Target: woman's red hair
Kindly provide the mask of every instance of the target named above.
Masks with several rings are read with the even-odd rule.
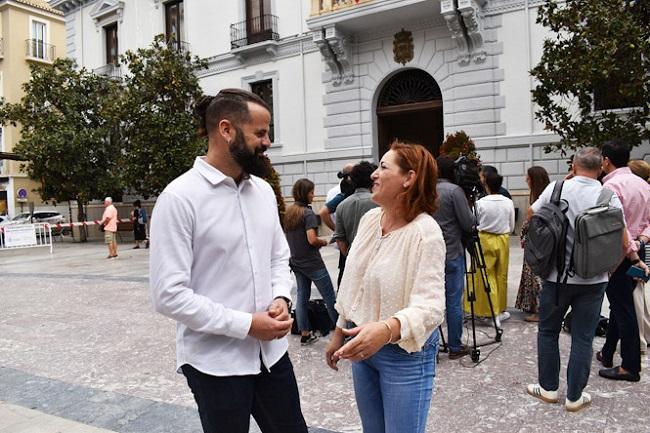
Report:
[[[434,214],[438,207],[437,192],[436,187],[438,175],[437,165],[432,155],[423,145],[407,143],[396,140],[391,144],[391,149],[395,154],[397,163],[403,172],[407,173],[412,169],[415,173],[415,181],[410,184],[403,193],[398,195],[398,200],[402,202],[404,207],[404,216],[406,220],[410,222],[422,212]]]

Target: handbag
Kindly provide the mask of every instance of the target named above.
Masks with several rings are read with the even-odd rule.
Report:
[[[318,331],[323,336],[328,335],[331,330],[335,329],[335,325],[331,320],[328,314],[326,306],[322,299],[314,299],[309,301],[308,306],[308,310],[307,312],[310,325],[310,332]],[[294,321],[292,325],[291,334],[296,335],[302,334],[298,328],[298,323],[295,309],[293,309],[290,314]]]
[[[98,226],[100,232],[104,232],[105,230],[105,225],[106,224],[102,223]]]
[[[309,301],[308,308],[308,315],[311,331],[319,331],[322,337],[329,334],[329,332],[335,328],[335,324],[331,320],[328,314],[326,306],[322,299],[314,299]]]

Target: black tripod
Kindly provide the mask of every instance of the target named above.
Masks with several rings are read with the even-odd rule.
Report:
[[[466,291],[467,299],[470,304],[472,335],[473,343],[471,353],[471,358],[473,362],[478,363],[480,356],[480,347],[501,342],[503,331],[497,323],[491,297],[490,298],[491,289],[487,275],[485,261],[478,232],[475,228],[470,238],[467,241],[465,247],[470,258],[469,268],[467,265],[467,255],[465,259],[466,270],[465,274],[466,278]],[[474,304],[476,301],[476,280],[480,278],[486,293],[490,310],[492,322],[496,333],[493,341],[488,342],[480,345],[477,344],[476,335]]]

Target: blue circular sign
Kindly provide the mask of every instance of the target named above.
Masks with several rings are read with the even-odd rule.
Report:
[[[26,198],[28,193],[26,189],[24,188],[20,188],[17,194],[19,199],[20,198],[22,199]]]

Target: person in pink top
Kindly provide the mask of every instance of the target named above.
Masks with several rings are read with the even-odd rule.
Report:
[[[109,255],[106,257],[109,259],[118,257],[117,252],[116,234],[117,230],[118,214],[117,210],[112,203],[112,197],[105,197],[104,204],[105,209],[103,214],[101,223],[104,227],[105,242],[108,247]]]
[[[609,379],[631,381],[635,382],[640,380],[641,365],[639,335],[633,295],[637,282],[625,274],[631,266],[639,266],[648,272],[644,262],[644,248],[639,248],[650,240],[650,185],[634,174],[627,165],[630,158],[630,146],[620,141],[610,141],[603,145],[602,150],[603,161],[602,168],[606,175],[603,179],[603,186],[613,191],[621,201],[628,232],[629,243],[627,247],[627,254],[637,253],[639,257],[635,260],[625,259],[611,276],[606,291],[610,306],[610,319],[606,339],[602,350],[595,355],[605,368],[599,371],[600,376]],[[613,367],[613,356],[620,338],[621,366]]]

